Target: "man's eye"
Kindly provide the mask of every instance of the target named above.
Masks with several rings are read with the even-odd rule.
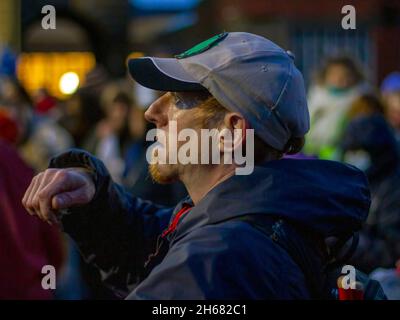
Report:
[[[199,102],[198,99],[197,99],[190,97],[182,97],[176,94],[174,96],[174,102],[177,107],[181,109],[190,109],[197,106]]]
[[[187,105],[187,101],[178,96],[176,96],[174,100],[175,105],[180,108],[185,108],[189,107]]]
[[[180,102],[181,102],[181,100],[178,96],[177,94],[174,94],[172,95],[174,103],[176,104]]]
[[[181,103],[184,101],[180,100],[182,99],[176,96],[175,97],[175,104]]]

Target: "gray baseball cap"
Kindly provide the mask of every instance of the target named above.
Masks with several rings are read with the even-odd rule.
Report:
[[[227,109],[242,114],[249,122],[254,129],[256,134],[268,144],[278,150],[283,150],[291,137],[302,137],[309,131],[309,114],[306,99],[305,87],[302,75],[295,65],[293,55],[266,38],[254,34],[241,32],[231,32],[217,35],[172,58],[143,57],[129,60],[128,65],[130,74],[137,82],[146,87],[157,90],[177,92],[186,91],[202,91],[207,90]]]

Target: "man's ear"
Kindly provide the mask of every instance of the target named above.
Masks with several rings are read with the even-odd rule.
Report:
[[[229,112],[224,116],[223,127],[220,134],[220,150],[226,152],[232,152],[246,143],[246,129],[250,129],[250,124],[241,114],[234,112]]]

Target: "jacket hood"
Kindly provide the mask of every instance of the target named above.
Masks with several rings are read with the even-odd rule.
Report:
[[[215,187],[186,215],[182,219],[181,224],[177,229],[177,238],[202,225],[217,223],[247,214],[265,214],[277,216],[305,227],[326,237],[343,235],[360,229],[368,214],[370,203],[370,194],[367,179],[363,172],[352,166],[333,161],[323,160],[309,160],[283,159],[268,162],[256,167],[251,175],[235,175]],[[182,202],[190,202],[189,198]],[[176,212],[182,204],[176,208]]]

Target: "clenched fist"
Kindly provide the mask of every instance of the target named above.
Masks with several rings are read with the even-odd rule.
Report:
[[[65,169],[49,169],[35,176],[25,193],[22,203],[27,210],[31,215],[36,215],[43,220],[51,224],[57,222],[56,215],[58,210],[89,203],[92,199],[95,193],[95,187],[93,179],[87,170],[82,168],[69,168]]]

